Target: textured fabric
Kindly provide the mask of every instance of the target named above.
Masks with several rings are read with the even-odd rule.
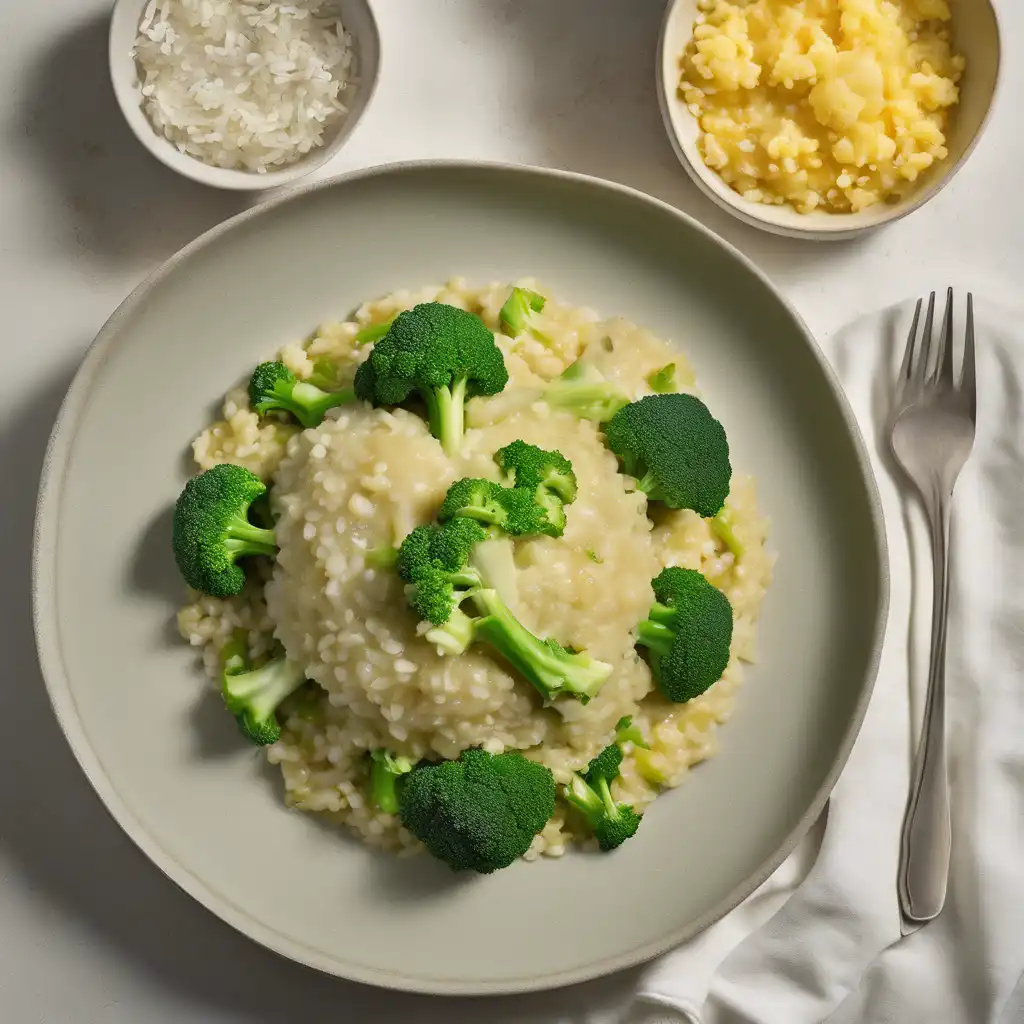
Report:
[[[902,939],[895,883],[901,823],[909,782],[913,738],[923,705],[931,600],[931,565],[924,515],[889,455],[887,424],[892,385],[910,323],[912,304],[863,318],[829,339],[823,346],[844,385],[870,450],[885,510],[892,578],[889,624],[879,677],[861,734],[822,820],[785,864],[744,904],[691,943],[654,963],[640,978],[634,1020],[699,1024],[988,1024],[1022,1024],[1024,1017],[1024,638],[1024,322],[977,299],[979,418],[975,449],[956,489],[947,666],[948,732],[954,842],[947,904],[937,921]]]

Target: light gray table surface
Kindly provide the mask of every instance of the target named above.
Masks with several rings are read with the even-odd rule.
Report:
[[[0,305],[5,323],[0,391],[0,628],[4,669],[0,707],[0,1024],[229,1022],[412,1021],[450,1024],[617,1020],[636,974],[627,974],[561,992],[504,1000],[449,1001],[385,993],[315,974],[266,952],[218,921],[159,874],[110,820],[73,760],[50,711],[36,662],[29,597],[30,539],[38,474],[52,420],[84,351],[105,318],[134,285],[191,238],[254,200],[189,184],[149,158],[122,122],[108,84],[105,55],[109,4],[100,0],[0,0]],[[376,0],[385,57],[379,92],[364,121],[325,174],[396,160],[459,157],[532,163],[583,171],[630,184],[676,204],[733,242],[769,273],[820,337],[865,311],[953,282],[1012,305],[1024,270],[1024,208],[1019,197],[1024,171],[1024,8],[1010,0],[1001,3],[1006,63],[1001,98],[988,134],[958,180],[928,207],[893,227],[858,241],[826,246],[787,241],[743,227],[700,195],[677,164],[664,135],[654,93],[654,49],[664,4],[658,0]]]

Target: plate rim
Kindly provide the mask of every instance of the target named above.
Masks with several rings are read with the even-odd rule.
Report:
[[[497,161],[444,159],[393,162],[356,170],[296,187],[247,209],[210,228],[180,249],[136,286],[107,319],[88,348],[61,405],[47,445],[40,477],[32,542],[32,598],[33,626],[40,668],[52,710],[78,764],[107,812],[141,852],[171,881],[217,917],[247,937],[286,958],[335,976],[387,989],[446,996],[506,995],[548,990],[587,981],[644,963],[696,936],[740,904],[776,870],[818,818],[847,761],[866,714],[878,672],[889,605],[889,560],[881,500],[864,438],[837,375],[797,310],[756,264],[736,248],[684,211],[630,186],[577,172]],[[184,261],[242,225],[307,196],[376,177],[467,171],[558,180],[599,192],[610,192],[641,203],[696,230],[757,278],[788,313],[822,372],[851,439],[869,506],[879,590],[867,668],[855,706],[831,766],[809,806],[775,851],[705,914],[629,951],[578,967],[537,977],[465,980],[420,978],[406,973],[347,963],[265,925],[223,897],[161,847],[118,794],[82,726],[63,657],[54,587],[59,509],[74,429],[123,321]]]

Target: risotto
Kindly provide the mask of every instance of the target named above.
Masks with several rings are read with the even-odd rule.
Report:
[[[325,324],[305,343],[286,346],[279,358],[299,378],[349,384],[369,352],[373,327],[420,302],[437,301],[472,311],[495,333],[510,379],[501,395],[470,400],[465,441],[458,456],[447,456],[422,418],[401,408],[390,410],[355,402],[330,412],[319,427],[302,430],[281,418],[257,416],[242,389],[227,394],[221,419],[196,438],[192,451],[201,470],[226,462],[246,467],[270,483],[279,555],[251,574],[241,594],[224,599],[193,593],[177,617],[182,635],[201,652],[207,675],[220,683],[222,648],[244,630],[251,658],[259,659],[279,643],[318,687],[282,707],[280,740],[265,748],[270,762],[280,767],[287,804],[346,826],[368,843],[401,852],[420,846],[395,814],[382,813],[368,798],[368,751],[384,748],[413,761],[453,759],[469,748],[520,752],[550,769],[557,783],[566,784],[608,743],[623,716],[630,716],[650,744],[647,750],[628,742],[613,796],[641,812],[659,793],[682,782],[690,767],[715,753],[717,727],[730,716],[745,662],[753,660],[757,618],[773,569],[752,478],[735,474],[727,500],[738,556],[696,512],[661,509],[649,519],[648,501],[606,447],[598,424],[529,397],[582,355],[632,400],[651,393],[650,375],[673,362],[676,387],[693,393],[696,382],[683,356],[643,328],[547,298],[538,331],[513,339],[501,333],[498,315],[510,287],[499,283],[476,290],[457,279],[444,286],[397,293],[362,306],[349,322]],[[571,461],[579,486],[561,537],[535,536],[515,542],[518,594],[512,611],[526,627],[611,665],[610,677],[589,704],[564,697],[545,705],[536,691],[505,664],[475,645],[457,657],[447,656],[426,639],[393,568],[380,567],[371,553],[397,545],[415,527],[432,519],[451,484],[462,477],[498,479],[493,454],[516,439],[557,450]],[[656,689],[648,663],[637,654],[635,630],[653,603],[651,581],[667,565],[698,570],[730,599],[734,620],[730,660],[721,680],[684,705],[670,702]],[[570,842],[594,842],[560,800],[553,816],[533,841],[526,858],[562,855]]]

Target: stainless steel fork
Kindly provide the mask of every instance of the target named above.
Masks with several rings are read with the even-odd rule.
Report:
[[[923,302],[918,300],[899,376],[891,426],[891,448],[897,460],[920,493],[930,525],[934,571],[934,585],[929,674],[923,724],[902,831],[898,883],[900,902],[905,931],[937,916],[945,901],[950,855],[951,837],[945,742],[945,663],[949,584],[949,539],[951,502],[956,481],[973,447],[976,421],[976,384],[973,297],[967,294],[966,330],[959,381],[954,371],[953,334],[953,289],[948,289],[942,325],[936,338],[933,329],[936,293],[929,295],[923,330],[918,331]]]

